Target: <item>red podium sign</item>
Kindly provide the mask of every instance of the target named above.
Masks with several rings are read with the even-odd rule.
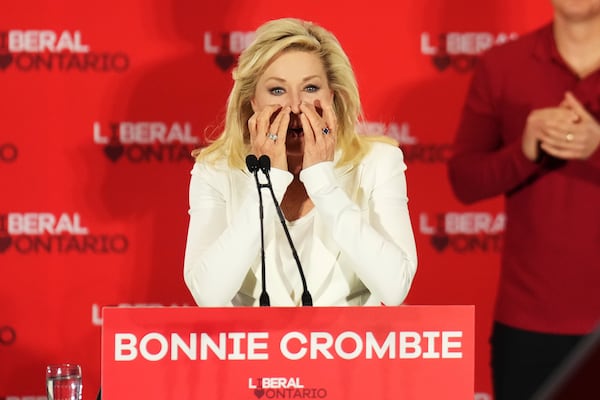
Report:
[[[473,399],[474,393],[474,306],[402,306],[398,307],[209,308],[190,307],[172,308],[104,308],[102,336],[102,397],[109,400],[153,399],[206,400],[307,399],[352,400],[366,399],[433,400]]]

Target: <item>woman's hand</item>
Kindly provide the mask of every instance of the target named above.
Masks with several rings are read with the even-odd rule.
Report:
[[[272,167],[284,170],[287,170],[287,162],[285,142],[290,118],[290,106],[282,107],[279,105],[270,105],[265,107],[259,112],[254,114],[249,118],[248,123],[250,134],[251,152],[257,156],[266,155],[270,158]]]
[[[303,169],[307,168],[320,162],[333,160],[336,148],[337,134],[336,118],[334,110],[330,104],[324,104],[317,100],[314,104],[302,103],[300,106],[301,111],[300,118],[304,134],[304,146]]]

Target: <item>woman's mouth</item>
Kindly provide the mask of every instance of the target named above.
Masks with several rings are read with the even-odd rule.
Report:
[[[298,127],[296,128],[288,128],[286,138],[286,151],[288,155],[302,155],[304,150],[304,133],[302,127]]]
[[[303,137],[303,129],[300,127],[296,128],[289,128],[287,132],[287,136],[286,140],[293,139],[298,139]]]

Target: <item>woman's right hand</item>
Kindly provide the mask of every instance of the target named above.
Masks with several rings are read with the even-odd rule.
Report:
[[[248,125],[250,133],[251,152],[257,156],[266,155],[270,158],[272,167],[284,170],[288,169],[285,143],[290,117],[291,108],[289,106],[283,107],[280,105],[276,104],[267,106],[258,112],[254,113],[248,120]]]

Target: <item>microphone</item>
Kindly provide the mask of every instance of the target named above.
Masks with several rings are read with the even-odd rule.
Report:
[[[257,157],[253,154],[249,154],[246,158],[246,165],[249,171],[252,173],[256,174],[259,168],[259,163]]]
[[[263,186],[259,181],[258,176],[259,162],[256,156],[250,153],[246,158],[246,164],[249,171],[254,174],[255,179],[258,192],[259,200],[260,231],[261,237],[261,267],[262,291],[259,300],[259,306],[270,306],[270,299],[266,289],[266,270],[265,263],[264,240],[264,231],[263,222],[264,218],[263,209],[262,191],[261,190]]]
[[[303,288],[302,299],[302,306],[312,306],[313,304],[311,295],[309,292],[303,269],[288,229],[283,213],[274,193],[272,186],[269,172],[270,170],[270,158],[266,155],[261,155],[259,159],[258,158],[259,167],[266,177],[268,182],[265,186],[269,188],[275,207],[289,244],[301,278]]]

